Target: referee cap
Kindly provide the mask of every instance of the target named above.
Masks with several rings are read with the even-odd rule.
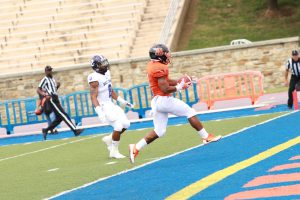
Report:
[[[53,68],[51,66],[47,65],[45,68],[45,71],[51,71]]]
[[[299,52],[297,50],[293,50],[292,52],[292,56],[300,55],[299,54]]]

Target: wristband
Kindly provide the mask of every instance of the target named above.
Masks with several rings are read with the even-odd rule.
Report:
[[[96,113],[98,114],[102,112],[102,110],[101,106],[97,106],[95,109]]]
[[[127,104],[127,101],[122,98],[123,97],[118,96],[117,101],[121,103],[122,104]]]

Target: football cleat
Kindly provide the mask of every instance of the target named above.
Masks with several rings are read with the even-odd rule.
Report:
[[[203,143],[206,144],[213,142],[216,142],[222,138],[223,137],[219,135],[217,136],[212,135],[214,134],[209,134],[207,138],[205,139],[203,139]]]
[[[111,150],[112,142],[112,135],[110,134],[111,135],[104,136],[102,139],[103,142],[107,145],[107,149],[110,151]]]
[[[110,153],[109,157],[112,158],[121,159],[127,157],[125,156],[118,152],[120,151],[117,150],[111,150]]]
[[[46,140],[47,138],[48,130],[45,128],[43,128],[42,131],[43,135],[43,139]]]
[[[140,152],[136,149],[136,145],[134,144],[130,144],[129,147],[129,156],[131,163],[134,163],[135,162],[135,158],[138,154]]]
[[[76,136],[79,136],[84,130],[85,129],[76,129],[74,132],[75,137]]]

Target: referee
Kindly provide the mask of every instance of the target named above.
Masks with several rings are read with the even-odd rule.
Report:
[[[292,109],[293,103],[293,98],[292,94],[295,89],[296,85],[300,80],[300,62],[299,53],[297,50],[293,50],[292,53],[292,57],[288,60],[286,64],[285,80],[285,84],[287,87],[288,83],[288,74],[290,70],[291,72],[291,76],[289,84],[288,95],[288,100],[287,104],[289,109]]]
[[[49,131],[51,131],[58,125],[62,122],[62,120],[67,124],[74,133],[75,136],[79,136],[83,129],[77,129],[75,125],[73,123],[70,118],[64,110],[61,105],[57,94],[57,90],[58,86],[52,74],[52,67],[50,66],[46,66],[45,69],[45,75],[46,75],[41,81],[37,90],[38,93],[42,96],[46,97],[46,101],[50,101],[50,105],[56,116],[55,120],[46,128],[42,129],[44,141],[45,140]]]

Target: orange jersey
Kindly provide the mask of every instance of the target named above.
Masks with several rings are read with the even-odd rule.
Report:
[[[147,74],[149,82],[150,87],[154,96],[158,96],[156,95],[163,96],[168,96],[172,95],[168,93],[165,93],[159,88],[157,79],[165,76],[168,81],[169,77],[169,73],[168,66],[159,62],[156,62],[150,61],[147,66]]]

